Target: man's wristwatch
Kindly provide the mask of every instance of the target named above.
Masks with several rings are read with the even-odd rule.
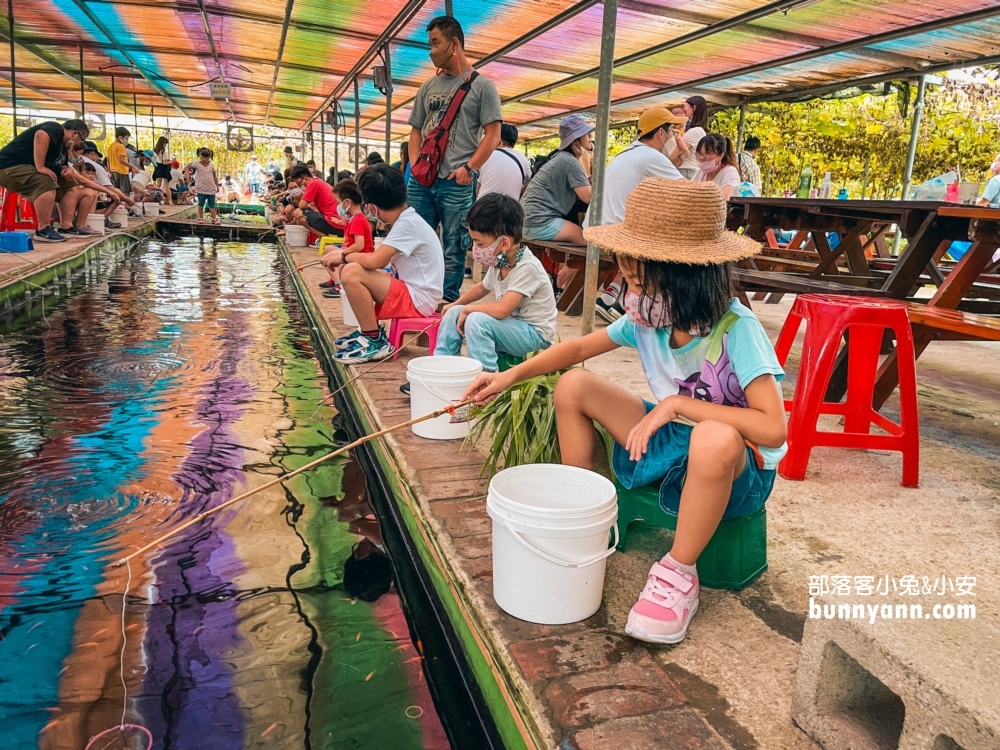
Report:
[[[467,171],[472,179],[477,179],[480,175],[479,171],[473,168],[467,163],[462,166],[467,170]]]

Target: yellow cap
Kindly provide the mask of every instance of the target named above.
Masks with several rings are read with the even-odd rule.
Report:
[[[639,117],[638,124],[640,138],[645,136],[659,128],[668,124],[684,124],[687,119],[673,114],[669,108],[665,105],[657,105],[648,109]]]

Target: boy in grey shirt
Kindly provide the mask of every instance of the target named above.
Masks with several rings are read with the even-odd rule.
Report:
[[[411,178],[407,186],[408,203],[433,228],[441,224],[445,265],[444,300],[450,303],[458,298],[464,276],[466,252],[469,246],[469,236],[465,226],[465,217],[474,200],[475,181],[479,170],[499,143],[502,117],[500,99],[494,84],[480,74],[475,78],[450,130],[448,146],[433,184],[428,187]],[[431,21],[427,28],[431,59],[440,73],[424,83],[418,91],[409,120],[411,131],[408,146],[411,165],[416,163],[424,137],[441,122],[455,92],[474,72],[464,53],[464,34],[459,23],[451,16],[442,16]]]

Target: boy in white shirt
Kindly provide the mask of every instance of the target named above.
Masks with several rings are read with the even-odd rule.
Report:
[[[367,168],[359,175],[358,182],[366,208],[379,225],[392,225],[381,245],[371,253],[335,251],[324,256],[334,265],[341,265],[342,288],[359,323],[359,331],[336,341],[340,349],[333,358],[344,363],[385,359],[395,351],[377,321],[401,317],[427,317],[435,312],[443,291],[444,275],[443,251],[436,232],[406,202],[406,189],[401,171],[386,164],[377,164]],[[391,265],[392,274],[383,269]]]
[[[491,193],[479,199],[468,212],[467,221],[473,244],[473,258],[487,269],[484,279],[442,309],[443,318],[439,326],[435,355],[460,355],[464,336],[470,357],[481,362],[485,372],[497,372],[499,353],[522,357],[528,353],[548,348],[557,338],[556,324],[557,310],[550,278],[539,260],[522,243],[523,210],[517,200],[500,193]],[[479,302],[489,295],[492,299],[487,302]]]

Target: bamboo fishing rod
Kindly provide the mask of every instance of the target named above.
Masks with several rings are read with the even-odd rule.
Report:
[[[316,260],[300,265],[296,265],[295,269],[267,283],[269,284],[278,282],[297,272],[309,267],[317,265],[322,263],[322,260]],[[268,273],[234,285],[235,288],[243,288],[247,285],[253,283],[269,276],[272,272],[269,271]]]
[[[208,517],[238,502],[311,469],[330,459],[377,438],[384,436],[397,430],[448,414],[455,416],[456,410],[473,404],[474,400],[470,398],[459,403],[453,404],[430,413],[384,429],[354,441],[293,471],[276,478],[237,496],[216,507],[198,514],[197,516],[155,539],[139,549],[113,563],[111,567],[121,567],[136,557],[160,545],[167,540]]]

